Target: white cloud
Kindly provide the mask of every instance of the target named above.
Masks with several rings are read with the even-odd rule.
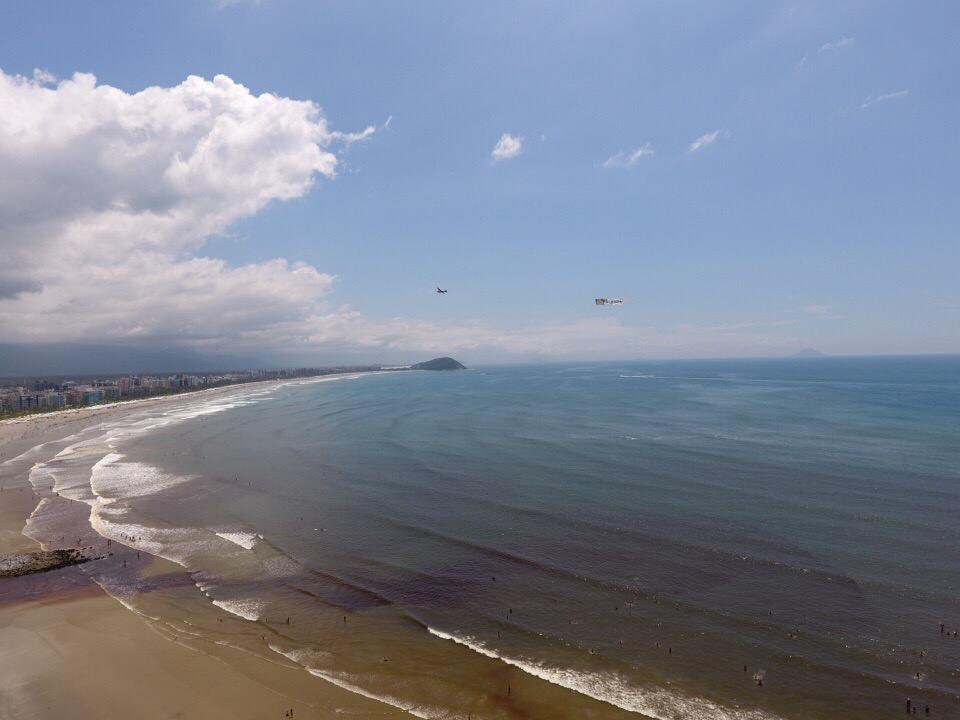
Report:
[[[846,36],[843,36],[836,40],[828,42],[822,45],[819,52],[827,52],[844,48],[854,44],[854,38]]]
[[[208,80],[192,76],[174,88],[151,87],[135,94],[97,84],[93,75],[77,74],[51,88],[45,75],[35,80],[0,73],[0,208],[0,334],[6,341],[99,340],[122,338],[173,339],[200,346],[241,341],[279,323],[302,320],[320,312],[334,278],[309,266],[278,260],[233,267],[220,260],[197,255],[206,241],[238,220],[256,213],[271,201],[300,197],[310,189],[316,175],[334,178],[338,164],[330,145],[369,137],[369,131],[355,134],[332,132],[317,105],[267,94],[256,96],[224,75]]]
[[[694,153],[714,143],[719,137],[726,135],[726,131],[719,129],[704,134],[693,141],[688,147],[688,153]]]
[[[490,154],[495,162],[513,158],[521,154],[523,146],[521,137],[512,135],[508,133],[503,133]]]
[[[866,109],[878,103],[883,103],[895,100],[904,99],[909,96],[910,92],[908,89],[901,90],[876,96],[868,96],[860,105],[861,109]]]
[[[829,305],[815,303],[806,305],[799,309],[800,311],[805,314],[825,319],[841,319],[844,317],[833,310],[834,309]]]
[[[631,152],[621,151],[610,157],[605,160],[602,165],[605,168],[628,168],[632,167],[643,158],[647,156],[651,156],[656,153],[648,143]]]

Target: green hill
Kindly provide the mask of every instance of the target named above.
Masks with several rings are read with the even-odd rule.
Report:
[[[412,365],[410,369],[421,370],[453,370],[466,369],[466,367],[455,359],[448,357],[440,357]]]

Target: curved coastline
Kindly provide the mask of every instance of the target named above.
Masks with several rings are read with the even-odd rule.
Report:
[[[100,717],[103,707],[103,677],[107,677],[122,713],[157,719],[188,711],[219,719],[271,716],[289,708],[324,713],[348,712],[362,716],[399,717],[406,713],[333,684],[321,683],[301,666],[273,653],[258,654],[167,624],[137,607],[129,599],[110,592],[89,563],[84,569],[72,564],[42,574],[0,578],[0,645],[21,659],[20,668],[0,676],[0,714],[26,718]],[[90,523],[102,501],[80,511],[81,498],[68,500],[50,479],[45,487],[30,473],[91,434],[104,436],[107,429],[139,415],[181,413],[185,407],[227,401],[252,395],[262,395],[285,385],[358,377],[359,372],[313,379],[273,380],[199,391],[183,395],[141,399],[0,421],[0,554],[57,555],[36,538],[36,524],[55,502],[73,508],[68,520],[79,544],[103,550],[103,565],[141,554],[145,575],[169,584],[192,583],[182,567],[119,540],[99,535]],[[225,542],[244,544],[249,539],[228,533]],[[196,416],[188,408],[180,420]],[[67,666],[74,668],[67,679],[62,674]],[[138,679],[152,677],[148,688]]]

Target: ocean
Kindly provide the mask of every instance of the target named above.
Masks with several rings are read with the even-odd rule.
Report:
[[[911,705],[940,718],[960,714],[960,372],[960,357],[887,357],[498,366],[454,372],[391,372],[289,383],[275,388],[243,387],[217,398],[187,396],[163,407],[137,411],[38,450],[30,481],[42,499],[25,531],[49,547],[96,543],[111,555],[81,567],[113,596],[167,632],[231,645],[279,662],[299,664],[316,677],[424,718],[621,718],[740,720],[893,717]],[[150,554],[176,562],[177,572],[151,572]]]

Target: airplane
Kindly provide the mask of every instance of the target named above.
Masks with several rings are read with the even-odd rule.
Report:
[[[624,301],[620,299],[595,298],[595,304],[599,306],[602,305],[622,305]]]
[[[437,286],[436,293],[439,294],[445,294],[449,291],[446,289],[442,289],[438,287]]]

